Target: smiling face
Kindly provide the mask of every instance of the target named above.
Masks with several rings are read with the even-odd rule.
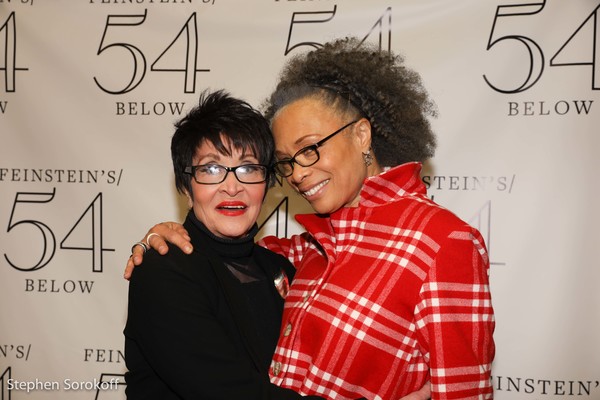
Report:
[[[331,213],[345,206],[357,206],[359,199],[359,194],[365,178],[381,171],[376,164],[368,168],[364,163],[362,153],[367,152],[370,146],[370,126],[367,120],[363,119],[350,126],[318,148],[320,158],[318,162],[306,168],[295,163],[292,175],[286,178],[289,184],[305,198],[317,213],[324,214]],[[339,115],[316,98],[305,98],[296,101],[279,110],[272,120],[272,129],[275,140],[276,158],[280,160],[293,157],[297,151],[307,146],[314,144],[354,119],[348,116]]]
[[[266,183],[250,184],[245,184],[238,181],[233,172],[229,172],[223,182],[209,185],[199,184],[191,177],[192,194],[188,196],[189,204],[197,218],[216,236],[224,238],[237,238],[245,236],[256,221],[260,212],[266,189]],[[245,154],[240,150],[229,146],[231,156],[219,153],[212,143],[205,141],[197,149],[193,161],[193,165],[208,164],[213,163],[228,167],[234,167],[245,164],[259,164],[257,158],[251,154]]]

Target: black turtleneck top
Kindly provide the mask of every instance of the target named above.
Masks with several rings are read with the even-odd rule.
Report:
[[[191,212],[184,223],[194,247],[193,254],[187,255],[172,245],[165,257],[152,250],[146,253],[142,265],[135,268],[130,281],[127,324],[125,328],[126,392],[128,399],[154,399],[159,400],[182,399],[225,399],[229,400],[276,399],[306,399],[293,391],[270,384],[268,370],[279,333],[284,302],[272,280],[283,271],[291,278],[294,272],[293,267],[285,258],[255,244],[256,226],[242,239],[231,240],[215,237]]]
[[[252,318],[256,322],[255,326],[262,350],[261,355],[267,357],[263,360],[268,367],[271,360],[278,339],[281,321],[281,308],[279,302],[274,301],[272,290],[274,283],[274,276],[268,276],[264,268],[258,265],[256,260],[253,256],[253,251],[256,247],[254,240],[259,228],[254,225],[246,236],[234,239],[222,238],[215,235],[200,221],[191,212],[188,219],[205,234],[210,244],[211,248],[222,261],[228,272],[239,284],[239,289],[245,298]]]

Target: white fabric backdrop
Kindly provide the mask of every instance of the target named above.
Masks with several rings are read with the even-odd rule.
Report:
[[[180,220],[185,210],[173,187],[169,148],[173,122],[195,103],[202,88],[224,88],[258,106],[271,90],[285,58],[336,37],[353,34],[404,54],[409,65],[419,71],[439,109],[440,117],[433,121],[440,142],[436,157],[427,165],[423,176],[432,197],[478,227],[486,238],[492,260],[491,285],[497,320],[497,354],[493,369],[496,399],[600,399],[600,267],[596,250],[600,244],[598,201],[600,86],[600,3],[596,0],[503,1],[497,0],[246,1],[242,0],[0,0],[0,159],[0,307],[0,399],[124,399],[123,327],[126,316],[127,283],[121,277],[131,246],[155,221]],[[310,209],[285,187],[273,189],[261,218],[266,233],[290,234],[299,231],[290,215]]]

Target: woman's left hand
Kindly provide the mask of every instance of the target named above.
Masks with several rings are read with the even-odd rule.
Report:
[[[152,227],[142,241],[138,243],[132,249],[132,253],[127,262],[123,277],[129,281],[134,268],[142,263],[145,248],[138,244],[143,243],[146,247],[155,249],[159,254],[163,255],[168,252],[168,247],[167,242],[171,243],[182,249],[186,254],[190,254],[193,248],[190,242],[190,238],[183,225],[175,222],[163,222]]]

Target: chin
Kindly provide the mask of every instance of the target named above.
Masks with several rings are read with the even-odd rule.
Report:
[[[330,201],[326,201],[322,198],[313,202],[309,202],[315,213],[320,214],[331,214],[343,208],[349,206],[353,205],[349,203],[345,203],[342,198],[332,199]]]
[[[320,214],[330,214],[335,211],[337,210],[332,208],[324,204],[319,204],[319,202],[314,202],[316,203],[310,203],[311,206],[315,212],[315,213]]]

